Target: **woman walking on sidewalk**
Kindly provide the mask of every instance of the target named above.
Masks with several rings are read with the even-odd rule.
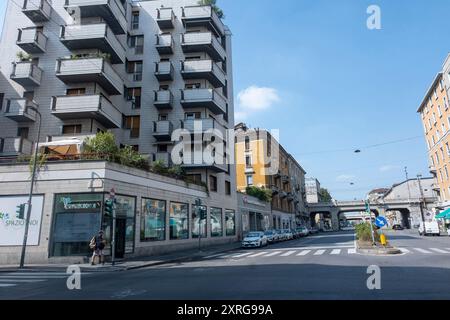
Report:
[[[103,251],[106,245],[106,240],[104,239],[103,232],[101,229],[98,234],[91,239],[89,247],[93,250],[93,254],[91,260],[91,265],[95,265],[95,259],[98,255],[99,259],[99,263],[105,264],[104,256]]]

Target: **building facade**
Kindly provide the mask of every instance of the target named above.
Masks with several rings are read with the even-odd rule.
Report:
[[[307,203],[317,203],[321,202],[321,198],[320,191],[321,188],[320,183],[316,178],[307,178],[305,179],[306,199]]]
[[[272,217],[271,226],[276,229],[283,229],[292,228],[308,223],[309,217],[306,211],[305,178],[306,173],[293,156],[289,154],[267,130],[257,129],[249,129],[245,124],[241,123],[235,127],[235,147],[237,186],[238,191],[245,193],[247,187],[254,186],[271,190],[272,194],[271,206],[272,212]]]
[[[239,233],[244,236],[249,232],[254,231],[266,231],[271,229],[271,216],[272,218],[271,203],[262,201],[257,198],[248,195],[243,193],[238,193],[237,197],[238,199],[238,212],[237,217],[241,219],[237,224],[243,228]]]

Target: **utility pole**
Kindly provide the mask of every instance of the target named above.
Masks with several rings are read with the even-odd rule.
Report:
[[[34,110],[39,117],[39,124],[38,128],[37,141],[35,145],[33,166],[31,180],[31,185],[29,195],[27,211],[25,222],[25,226],[24,235],[21,254],[20,265],[20,269],[24,268],[26,251],[27,242],[28,238],[29,226],[31,217],[32,203],[32,198],[34,187],[36,173],[37,169],[37,166],[39,147],[40,134],[41,130],[42,118],[41,114],[37,108],[33,107],[28,107],[29,109]]]
[[[420,195],[421,197],[419,207],[420,207],[421,215],[423,226],[423,236],[427,235],[426,234],[425,218],[424,214],[424,210],[423,205],[425,200],[423,191],[422,187],[421,182],[422,175],[418,174],[417,176],[418,184],[420,191]]]
[[[411,192],[409,182],[409,180],[408,173],[406,165],[404,169],[405,170],[405,174],[407,183],[408,193],[408,201],[411,206]]]
[[[371,218],[372,213],[370,209],[370,201],[369,196],[367,196],[366,205],[366,210],[369,215],[370,221],[371,236],[372,240],[372,244],[375,245],[374,231],[373,229],[372,216]]]
[[[115,261],[116,241],[116,205],[115,194],[115,190],[114,188],[110,190],[110,199],[112,202],[112,217],[113,221],[112,230],[112,235],[111,248],[112,246],[111,253],[111,261],[112,265],[115,265]]]

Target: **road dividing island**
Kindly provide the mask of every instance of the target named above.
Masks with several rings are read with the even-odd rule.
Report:
[[[368,242],[357,241],[356,244],[356,251],[358,254],[369,255],[396,255],[403,254],[403,251],[388,244],[384,246],[378,243],[376,245],[372,245],[372,243]]]

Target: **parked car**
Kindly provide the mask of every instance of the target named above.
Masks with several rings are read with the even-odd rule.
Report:
[[[305,227],[304,226],[299,228],[300,230],[300,235],[301,237],[305,237],[309,235],[309,230]]]
[[[310,230],[310,234],[315,234],[319,233],[319,229],[316,227],[312,227]]]
[[[437,221],[431,221],[429,222],[425,222],[425,229],[423,222],[420,223],[419,230],[418,230],[420,235],[423,235],[428,236],[426,235],[440,236],[440,231],[439,226]]]
[[[242,247],[244,248],[248,248],[248,247],[252,248],[256,247],[260,248],[264,246],[267,246],[268,242],[268,240],[264,232],[251,232],[243,239],[242,243]]]
[[[293,229],[292,232],[295,240],[296,239],[297,239],[301,237],[300,230],[299,228],[295,228],[297,229]]]
[[[283,232],[285,234],[286,240],[290,240],[294,239],[292,231],[288,229],[284,229]]]
[[[400,225],[400,224],[397,224],[393,225],[392,229],[395,230],[404,230],[403,226]]]
[[[278,236],[278,241],[283,241],[287,240],[286,237],[286,236],[283,232],[282,230],[275,230]]]
[[[273,243],[277,242],[279,237],[277,232],[274,230],[269,230],[264,233],[267,238],[268,243]]]

